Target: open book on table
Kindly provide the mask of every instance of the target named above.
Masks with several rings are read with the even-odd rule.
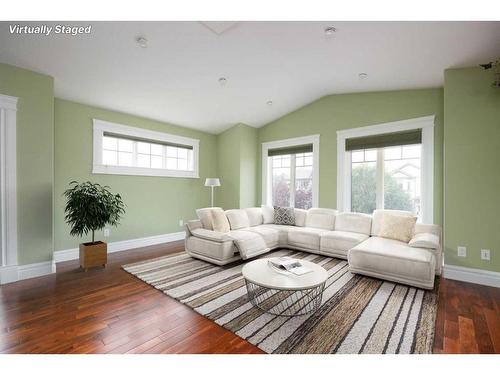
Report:
[[[311,269],[302,265],[300,261],[296,259],[289,257],[281,257],[277,258],[269,259],[268,262],[271,266],[281,271],[287,271],[292,273],[296,275],[302,275],[308,273],[312,271]]]

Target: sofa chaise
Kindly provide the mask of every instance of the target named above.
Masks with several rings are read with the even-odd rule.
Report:
[[[340,213],[335,209],[313,208],[307,210],[293,209],[294,225],[275,224],[274,210],[271,206],[258,207],[223,211],[219,208],[206,208],[197,210],[198,220],[191,220],[186,223],[185,249],[190,256],[219,265],[227,264],[237,260],[251,258],[278,248],[286,248],[339,258],[347,259],[350,272],[379,278],[427,289],[433,289],[435,276],[441,274],[442,266],[441,229],[438,225],[416,223],[416,217],[411,225],[411,236],[403,240],[391,238],[393,231],[398,232],[398,220],[412,219],[413,214],[405,211],[387,210],[375,210],[373,215],[357,213]],[[213,214],[215,210],[227,221],[227,227],[222,229],[213,227]],[[387,224],[392,219],[391,226]]]

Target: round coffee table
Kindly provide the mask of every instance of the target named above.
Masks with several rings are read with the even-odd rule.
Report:
[[[264,258],[252,261],[244,265],[242,273],[246,283],[247,292],[249,300],[254,306],[266,312],[276,315],[293,316],[313,313],[318,309],[321,303],[325,283],[328,277],[326,270],[321,266],[311,262],[303,260],[299,260],[302,265],[313,271],[299,276],[289,272],[279,270],[268,264],[268,260],[273,258]]]

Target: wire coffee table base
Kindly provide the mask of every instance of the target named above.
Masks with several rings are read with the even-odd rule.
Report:
[[[298,290],[285,290],[269,288],[261,286],[245,279],[248,297],[250,302],[256,307],[270,314],[284,316],[296,316],[310,314],[316,311],[320,307],[325,283],[319,285],[311,288]]]

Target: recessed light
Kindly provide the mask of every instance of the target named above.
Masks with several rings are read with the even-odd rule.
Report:
[[[265,103],[269,106],[272,106],[273,105],[273,101],[271,100],[270,100]]]
[[[148,44],[148,42],[146,38],[144,37],[138,37],[136,40],[137,44],[142,48],[147,48]]]
[[[358,77],[359,77],[360,80],[363,80],[367,78],[368,76],[368,74],[366,73],[359,73]]]
[[[225,77],[220,77],[218,80],[218,81],[221,86],[225,86],[227,82],[227,78]]]
[[[330,36],[334,34],[337,30],[335,27],[331,26],[330,27],[326,27],[324,30],[325,35]]]

